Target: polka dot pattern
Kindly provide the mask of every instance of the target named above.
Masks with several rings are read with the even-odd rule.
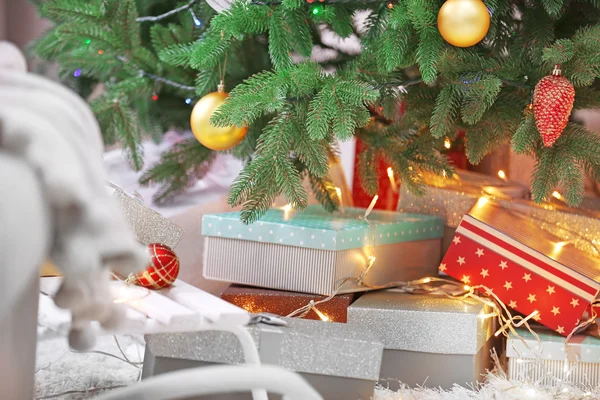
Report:
[[[366,246],[439,238],[443,236],[443,222],[439,217],[424,215],[374,210],[368,217],[369,223],[360,218],[364,216],[365,209],[356,208],[346,208],[345,213],[329,213],[319,206],[310,206],[305,210],[297,212],[286,212],[280,209],[269,210],[257,223],[249,226],[241,223],[239,212],[216,214],[207,214],[203,216],[202,235],[207,236],[219,236],[241,240],[260,241],[285,245],[328,250],[344,250]]]

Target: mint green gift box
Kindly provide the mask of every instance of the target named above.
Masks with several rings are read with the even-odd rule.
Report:
[[[241,224],[239,212],[203,215],[202,233],[205,238],[203,272],[205,278],[210,279],[290,291],[328,295],[333,294],[345,278],[358,277],[365,266],[373,248],[376,259],[363,281],[372,285],[380,285],[395,281],[413,280],[428,276],[436,276],[441,256],[441,239],[443,235],[443,221],[440,217],[375,210],[364,220],[365,209],[355,208],[346,208],[343,213],[330,213],[318,206],[312,206],[302,211],[271,209],[256,223],[249,225]],[[347,281],[336,293],[344,293],[368,290],[354,281]]]

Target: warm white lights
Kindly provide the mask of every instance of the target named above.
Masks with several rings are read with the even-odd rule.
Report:
[[[387,170],[388,177],[390,181],[391,187],[392,189],[395,193],[398,192],[398,186],[395,179],[393,169],[390,167],[388,167]]]
[[[339,187],[335,187],[335,189],[337,196],[339,200],[339,208],[340,212],[344,213],[345,209],[344,208],[343,202],[342,193],[341,189]]]

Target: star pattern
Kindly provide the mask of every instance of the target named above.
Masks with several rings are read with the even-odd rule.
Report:
[[[530,315],[537,310],[537,314],[532,318],[565,336],[570,333],[589,306],[589,300],[562,286],[550,264],[542,258],[530,259],[539,269],[530,269],[519,260],[524,258],[523,253],[499,236],[490,235],[484,238],[498,246],[493,249],[473,239],[484,235],[471,231],[467,224],[465,228],[474,235],[467,236],[460,234],[454,237],[453,244],[448,250],[438,269],[469,286],[474,287],[481,285],[485,288],[478,289],[484,294],[488,287],[508,307],[524,315]],[[544,270],[544,274],[537,272]]]
[[[570,303],[573,307],[575,307],[579,306],[579,300],[575,298],[573,298]]]

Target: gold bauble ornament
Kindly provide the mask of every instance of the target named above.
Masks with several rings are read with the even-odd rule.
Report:
[[[474,45],[481,41],[486,35],[490,26],[490,15],[486,6],[481,0],[447,0],[440,9],[438,15],[438,28],[441,35],[448,43],[458,47],[469,47]]]
[[[242,141],[246,135],[248,128],[246,127],[229,126],[225,127],[216,127],[210,124],[210,119],[217,108],[222,105],[228,95],[220,84],[219,90],[208,94],[201,98],[195,105],[192,111],[190,119],[191,130],[198,141],[207,148],[217,151],[227,150],[232,148]]]

